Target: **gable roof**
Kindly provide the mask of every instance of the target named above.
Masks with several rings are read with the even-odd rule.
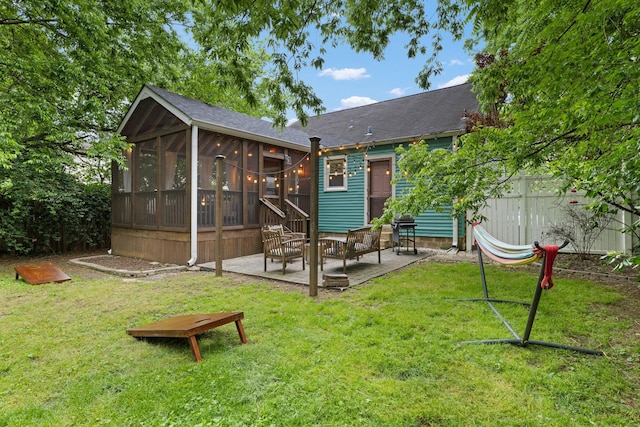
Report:
[[[473,112],[478,111],[478,103],[470,82],[461,85],[449,87],[344,110],[333,112],[310,118],[307,126],[303,128],[299,122],[292,124],[290,128],[304,130],[310,135],[316,135],[321,138],[321,144],[327,147],[347,146],[373,142],[379,143],[406,142],[446,134],[459,134],[465,131],[464,111]]]
[[[297,149],[308,150],[310,144],[308,134],[298,129],[286,128],[281,130],[274,128],[270,122],[202,102],[155,86],[145,85],[141,90],[127,112],[118,129],[119,133],[126,132],[127,125],[139,105],[148,103],[148,99],[153,99],[172,115],[173,122],[177,119],[190,126],[195,124],[200,128],[221,133],[282,146],[289,146]]]

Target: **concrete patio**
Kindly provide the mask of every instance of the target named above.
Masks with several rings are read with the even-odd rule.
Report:
[[[426,249],[419,249],[417,254],[403,249],[398,254],[391,249],[381,250],[381,263],[378,264],[377,253],[370,253],[363,256],[358,260],[347,260],[347,274],[349,281],[349,286],[354,286],[425,259],[435,255],[438,251]],[[248,256],[224,260],[222,264],[222,271],[243,274],[273,280],[309,286],[309,264],[305,262],[305,270],[302,270],[302,262],[300,258],[287,263],[285,274],[283,276],[281,263],[267,260],[267,272],[264,271],[264,258],[262,253]],[[318,264],[318,286],[323,288],[323,274],[343,274],[343,264],[341,260],[327,259],[322,272]],[[216,267],[215,262],[198,264],[201,270],[215,271]]]

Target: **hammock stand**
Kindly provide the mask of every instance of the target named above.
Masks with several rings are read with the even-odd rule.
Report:
[[[532,245],[511,245],[500,241],[491,236],[478,224],[473,224],[473,230],[475,242],[478,248],[478,256],[484,297],[462,299],[458,301],[484,301],[491,309],[513,336],[513,339],[499,339],[481,340],[460,342],[460,344],[496,344],[503,343],[517,345],[525,347],[529,344],[569,350],[592,355],[605,355],[602,351],[543,341],[531,340],[530,335],[543,289],[548,289],[553,285],[550,279],[551,265],[547,266],[547,262],[553,263],[552,257],[547,259],[548,252],[560,249],[568,245],[568,240],[559,246],[540,246],[537,241]],[[531,303],[490,298],[487,285],[482,254],[484,253],[491,259],[502,264],[513,265],[522,265],[530,263],[542,257],[542,263],[533,298]],[[493,304],[494,302],[519,304],[530,307],[527,323],[523,335],[519,335]],[[549,274],[548,281],[545,273]]]

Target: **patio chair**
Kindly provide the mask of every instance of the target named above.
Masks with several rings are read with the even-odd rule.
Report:
[[[281,224],[275,225],[269,225],[265,226],[265,230],[274,231],[278,231],[284,238],[288,240],[293,239],[305,239],[306,237],[305,233],[291,231],[290,229]]]
[[[285,273],[287,261],[297,258],[301,258],[303,271],[305,269],[304,253],[306,238],[299,238],[289,239],[276,230],[262,230],[262,235],[264,255],[264,271],[267,272],[267,258],[280,260],[282,264],[282,268],[283,276]]]

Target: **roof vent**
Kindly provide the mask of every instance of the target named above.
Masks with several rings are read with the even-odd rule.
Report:
[[[371,136],[372,134],[372,126],[368,126],[367,131],[366,137],[367,136]]]

